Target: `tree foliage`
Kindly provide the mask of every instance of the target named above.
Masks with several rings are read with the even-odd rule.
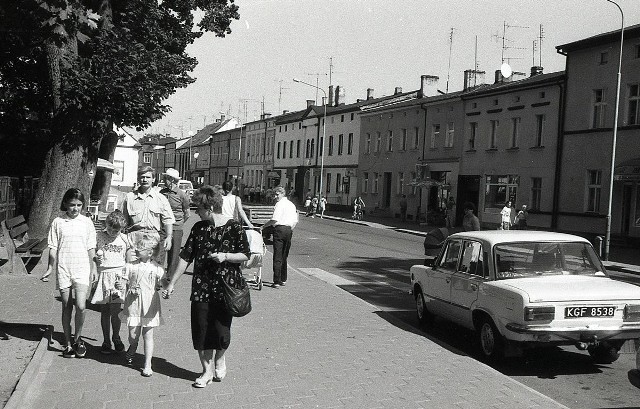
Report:
[[[198,62],[186,53],[186,48],[207,30],[222,38],[229,33],[232,20],[239,18],[238,8],[232,0],[18,0],[0,2],[0,145],[11,151],[13,160],[0,165],[0,174],[38,174],[43,169],[42,178],[50,187],[64,165],[88,174],[95,165],[102,140],[109,136],[112,124],[143,129],[171,109],[163,102],[179,88],[185,87],[195,80],[190,74]],[[78,185],[90,183],[90,176],[78,174]],[[64,183],[73,183],[72,177]]]

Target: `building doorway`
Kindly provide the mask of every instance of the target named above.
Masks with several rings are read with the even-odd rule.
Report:
[[[463,207],[465,202],[472,202],[477,210],[479,207],[480,175],[460,175],[458,178],[456,205],[456,226],[460,226],[464,215],[464,211]],[[475,215],[479,217],[479,212]]]
[[[631,222],[631,212],[632,200],[633,186],[629,184],[623,185],[622,202],[621,232],[622,235],[627,236],[629,235],[630,228]]]
[[[392,181],[392,176],[391,172],[385,172],[383,178],[383,198],[381,206],[383,208],[390,208],[391,197]]]

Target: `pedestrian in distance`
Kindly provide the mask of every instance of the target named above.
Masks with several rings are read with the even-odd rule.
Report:
[[[322,196],[321,196],[318,203],[318,212],[320,213],[320,217],[322,218],[324,217],[324,213],[326,209],[327,200],[326,197]]]
[[[163,175],[165,186],[160,191],[167,199],[173,213],[175,221],[172,226],[172,239],[171,248],[167,251],[166,264],[166,271],[173,271],[175,262],[176,264],[181,246],[183,235],[183,227],[190,216],[190,199],[189,194],[179,188],[178,183],[180,179],[179,172],[173,168],[168,168]]]
[[[121,321],[120,314],[124,301],[124,293],[115,287],[116,282],[123,278],[126,263],[130,257],[129,251],[132,251],[132,246],[126,235],[122,232],[126,226],[126,219],[121,211],[115,210],[106,217],[105,224],[105,229],[97,233],[96,246],[96,260],[98,275],[96,290],[91,300],[92,304],[100,305],[101,319],[101,325],[103,336],[103,342],[101,348],[101,354],[113,354],[112,343],[116,352],[124,352],[124,345],[120,337]]]
[[[163,290],[163,298],[168,299],[173,292],[175,284],[184,273],[189,264],[194,263],[193,276],[191,288],[191,328],[193,347],[197,350],[202,367],[202,373],[192,385],[196,388],[203,388],[213,381],[222,381],[227,372],[225,353],[230,346],[232,317],[226,309],[223,293],[223,280],[241,275],[240,264],[249,259],[250,250],[246,235],[241,224],[222,213],[223,201],[222,191],[209,186],[203,186],[192,196],[197,208],[196,212],[202,219],[194,225],[182,251],[176,270],[171,275],[171,279]]]
[[[288,265],[287,259],[291,246],[293,231],[298,222],[298,214],[295,205],[287,199],[285,189],[279,186],[274,189],[274,193],[276,202],[272,218],[261,227],[261,231],[273,225],[273,287],[277,288],[285,285],[288,277],[287,271]]]
[[[311,201],[311,209],[310,214],[312,218],[315,218],[315,213],[316,215],[317,211],[319,200],[317,196],[315,195],[314,195]]]
[[[406,221],[407,208],[408,206],[407,199],[405,194],[403,194],[399,202],[401,218],[402,222]]]
[[[142,236],[134,243],[137,259],[131,263],[126,264],[123,278],[116,282],[116,288],[122,291],[126,289],[123,314],[129,331],[129,347],[126,353],[126,361],[128,365],[132,365],[141,334],[144,341],[144,366],[141,372],[142,376],[149,377],[153,375],[152,362],[154,348],[153,329],[163,323],[161,308],[160,297],[157,291],[164,276],[164,269],[152,259],[152,254],[158,243],[156,237]]]
[[[62,356],[68,358],[76,357],[83,358],[86,354],[86,346],[81,336],[85,319],[85,309],[90,287],[90,283],[96,281],[97,269],[95,262],[96,236],[95,228],[92,220],[81,213],[86,203],[85,198],[81,191],[75,187],[67,190],[63,196],[60,208],[64,213],[53,220],[48,235],[49,256],[47,269],[41,279],[47,282],[49,276],[55,271],[56,288],[59,289],[62,302],[62,324],[65,342]],[[75,337],[72,339],[71,320],[75,306]]]
[[[507,201],[504,206],[500,213],[501,215],[501,230],[510,230],[512,223],[511,214],[512,216],[512,203],[511,201]]]
[[[241,223],[244,222],[251,230],[255,226],[251,223],[243,209],[240,197],[233,194],[233,184],[229,180],[222,183],[223,204],[222,209],[222,214]]]
[[[143,166],[138,169],[137,174],[139,186],[135,191],[127,193],[123,205],[123,212],[127,220],[127,232],[130,243],[135,243],[143,236],[150,236],[155,238],[158,244],[154,250],[153,258],[157,263],[164,264],[165,252],[170,250],[173,242],[173,225],[175,221],[174,215],[168,200],[158,189],[153,188],[153,183],[155,179],[155,170],[149,166]],[[164,234],[161,237],[161,230]]]
[[[361,220],[363,219],[364,210],[365,204],[361,196],[358,196],[354,201],[354,212],[352,218],[352,219]]]
[[[446,226],[449,230],[455,226],[455,204],[456,206],[455,200],[453,196],[449,196],[448,200],[446,204]]]
[[[480,223],[478,217],[474,213],[476,208],[474,204],[470,202],[465,202],[463,206],[464,214],[462,223],[464,231],[480,231]]]
[[[528,226],[527,221],[528,216],[527,205],[522,205],[521,209],[516,216],[514,224],[514,228],[517,229],[522,230],[526,230]]]
[[[312,197],[310,191],[306,195],[304,203],[305,213],[305,217],[307,217],[310,215],[311,209],[311,203]]]

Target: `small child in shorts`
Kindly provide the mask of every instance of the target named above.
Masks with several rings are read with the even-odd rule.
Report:
[[[153,375],[151,364],[154,346],[153,335],[153,328],[163,323],[161,312],[159,289],[164,276],[164,269],[151,258],[154,248],[158,245],[158,241],[154,237],[143,235],[134,244],[137,258],[134,262],[126,264],[124,278],[116,283],[116,288],[124,291],[126,285],[125,299],[123,315],[129,328],[129,348],[126,354],[127,363],[131,365],[136,351],[141,333],[144,341],[144,351],[145,363],[141,373],[145,378]]]
[[[120,337],[121,320],[119,316],[124,300],[124,293],[116,288],[115,284],[124,274],[125,265],[128,258],[128,252],[133,249],[126,235],[122,232],[126,226],[126,218],[120,210],[116,210],[107,216],[105,223],[105,229],[97,233],[96,262],[98,269],[98,280],[96,290],[91,300],[92,304],[100,304],[101,312],[101,324],[104,340],[101,347],[101,354],[112,354],[114,349],[119,352],[124,351],[124,345]],[[110,335],[112,329],[114,335]],[[111,342],[113,340],[113,350]]]

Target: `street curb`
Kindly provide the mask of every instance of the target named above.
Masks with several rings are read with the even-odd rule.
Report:
[[[9,398],[4,408],[7,409],[23,409],[29,407],[28,398],[33,386],[36,382],[38,373],[40,373],[44,363],[44,358],[49,346],[53,332],[53,325],[46,325],[32,358],[22,374],[13,392]]]

